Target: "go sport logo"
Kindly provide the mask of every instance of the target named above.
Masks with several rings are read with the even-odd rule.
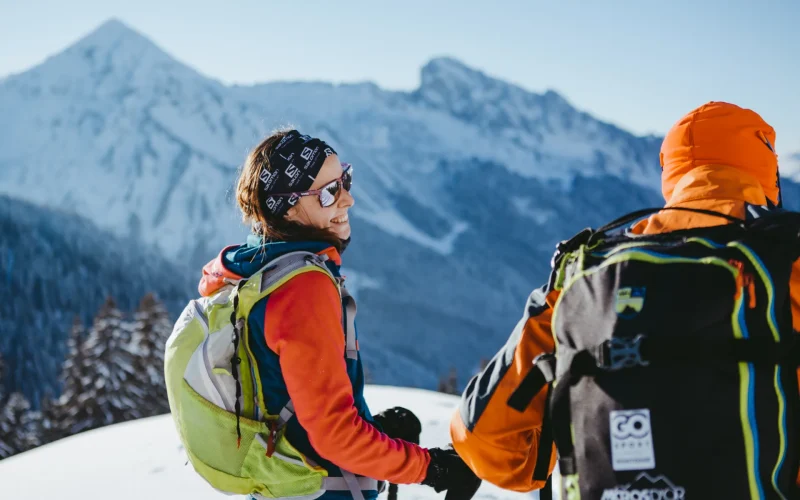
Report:
[[[618,486],[612,489],[605,489],[600,500],[681,500],[685,499],[685,488],[676,486],[664,476],[660,475],[653,477],[646,473],[641,473],[633,483]]]

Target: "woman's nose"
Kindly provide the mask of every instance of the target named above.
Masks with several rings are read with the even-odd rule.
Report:
[[[343,208],[347,208],[354,205],[354,198],[349,190],[342,189],[339,201],[339,206]]]

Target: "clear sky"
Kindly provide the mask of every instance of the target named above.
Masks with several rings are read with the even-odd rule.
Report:
[[[0,76],[21,72],[71,44],[112,16],[141,32],[178,59],[205,74],[227,83],[248,83],[280,80],[373,81],[384,88],[411,90],[419,84],[419,69],[432,57],[446,55],[532,91],[557,90],[577,107],[639,134],[664,133],[684,113],[708,100],[726,100],[756,110],[777,129],[779,153],[800,152],[800,0],[530,0],[526,1],[348,0],[258,0],[205,1],[167,0],[58,0],[0,0]]]

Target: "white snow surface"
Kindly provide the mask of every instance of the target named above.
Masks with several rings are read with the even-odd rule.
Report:
[[[23,453],[0,462],[0,500],[39,500],[53,498],[61,500],[152,500],[169,499],[214,500],[246,497],[229,497],[212,489],[188,464],[170,416],[165,415],[106,427],[84,433]],[[421,444],[426,447],[444,446],[449,442],[449,421],[458,404],[458,397],[424,390],[383,386],[367,386],[365,396],[373,412],[399,405],[412,410],[420,419],[423,425]],[[503,490],[485,482],[474,498],[478,500],[507,500],[538,497],[538,493],[522,494]],[[429,487],[418,485],[400,485],[398,493],[399,500],[425,500],[444,497],[444,493],[438,495]]]

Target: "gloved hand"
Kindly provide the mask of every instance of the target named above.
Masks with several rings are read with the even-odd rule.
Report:
[[[410,410],[400,407],[393,407],[373,416],[374,419],[388,436],[395,439],[399,439],[419,445],[420,435],[422,430],[420,421]]]
[[[438,493],[447,489],[445,500],[470,500],[477,491],[482,482],[464,462],[451,446],[444,448],[434,448],[429,450],[431,460],[427,470],[426,478],[421,482],[425,485],[430,486]]]

